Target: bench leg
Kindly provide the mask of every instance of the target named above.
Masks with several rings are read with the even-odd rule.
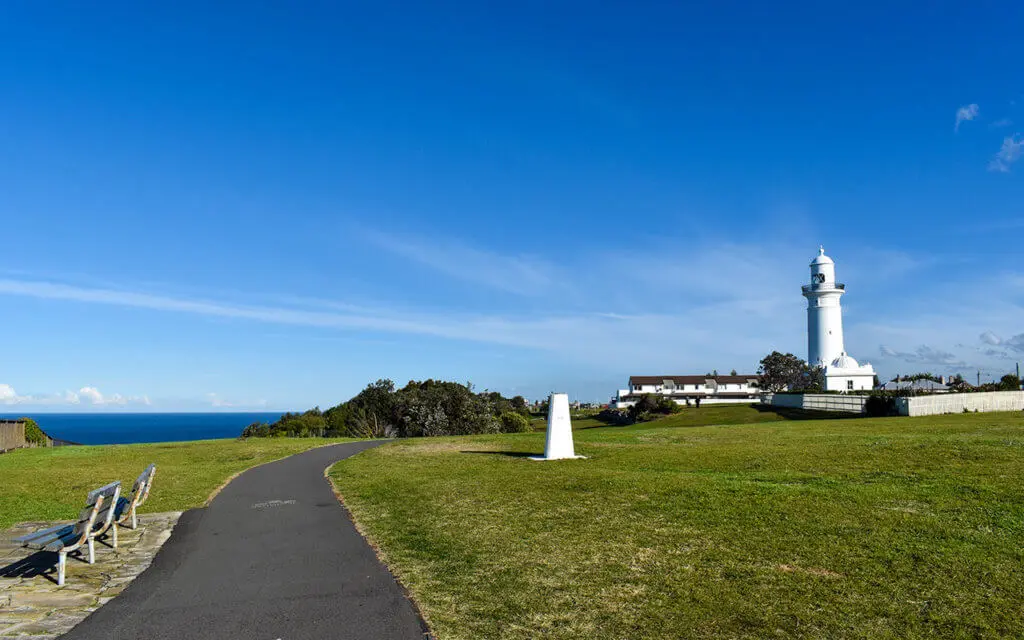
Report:
[[[131,520],[132,524],[131,528],[134,530],[137,529],[137,517],[135,509],[133,507],[131,514]]]
[[[118,544],[118,528],[116,522],[112,527],[113,533],[112,537],[113,541],[113,548],[117,550]]]
[[[95,560],[95,550],[94,539],[91,537],[89,537],[88,542],[88,564],[94,564]]]
[[[66,557],[66,552],[62,551],[58,553],[58,586],[63,586],[65,581]]]

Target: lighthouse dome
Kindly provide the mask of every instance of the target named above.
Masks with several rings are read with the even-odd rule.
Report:
[[[855,369],[860,367],[859,363],[853,358],[844,352],[842,352],[839,357],[832,361],[831,366],[836,368],[847,369]]]
[[[814,258],[810,264],[810,266],[821,265],[833,265],[834,261],[829,257],[825,255],[823,247],[819,247],[819,255]]]

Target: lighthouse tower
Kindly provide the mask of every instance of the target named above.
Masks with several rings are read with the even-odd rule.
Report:
[[[834,261],[826,255],[822,247],[810,264],[811,284],[802,286],[802,292],[808,303],[808,365],[824,368],[827,390],[841,391],[868,390],[872,388],[875,372],[870,364],[861,365],[845,352],[840,299],[845,292],[845,285],[836,282]]]
[[[819,253],[810,264],[811,274],[811,283],[802,287],[803,294],[808,300],[808,365],[825,367],[845,351],[844,347],[840,298],[845,292],[845,285],[836,282],[834,261],[826,255],[822,246]]]

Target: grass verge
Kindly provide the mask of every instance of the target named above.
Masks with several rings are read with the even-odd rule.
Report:
[[[347,440],[281,439],[217,440],[147,444],[61,447],[16,450],[0,456],[0,528],[6,528],[18,522],[73,519],[83,505],[87,491],[120,479],[124,491],[129,491],[134,480],[148,463],[155,462],[158,468],[153,491],[141,512],[177,511],[202,506],[211,494],[233,475],[252,467],[318,446]]]
[[[860,638],[1021,637],[1024,631],[1024,417],[1021,413],[757,423],[751,414],[728,408],[752,419],[748,425],[700,426],[695,412],[636,426],[581,429],[576,432],[577,449],[590,459],[536,463],[523,457],[543,451],[544,433],[402,441],[339,462],[330,472],[346,503],[391,568],[409,588],[439,638],[674,638],[855,637]]]

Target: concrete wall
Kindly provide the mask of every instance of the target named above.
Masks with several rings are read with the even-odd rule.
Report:
[[[1020,411],[1024,410],[1024,391],[1003,391],[999,392],[973,393],[956,393],[900,398],[896,398],[896,407],[900,414],[906,416],[919,416],[958,413],[962,413],[965,409],[969,412]]]
[[[4,421],[0,423],[0,451],[4,451],[27,446],[27,442],[25,438],[25,423],[9,421]]]
[[[864,414],[867,396],[824,394],[762,394],[761,403],[773,406],[810,410]]]

